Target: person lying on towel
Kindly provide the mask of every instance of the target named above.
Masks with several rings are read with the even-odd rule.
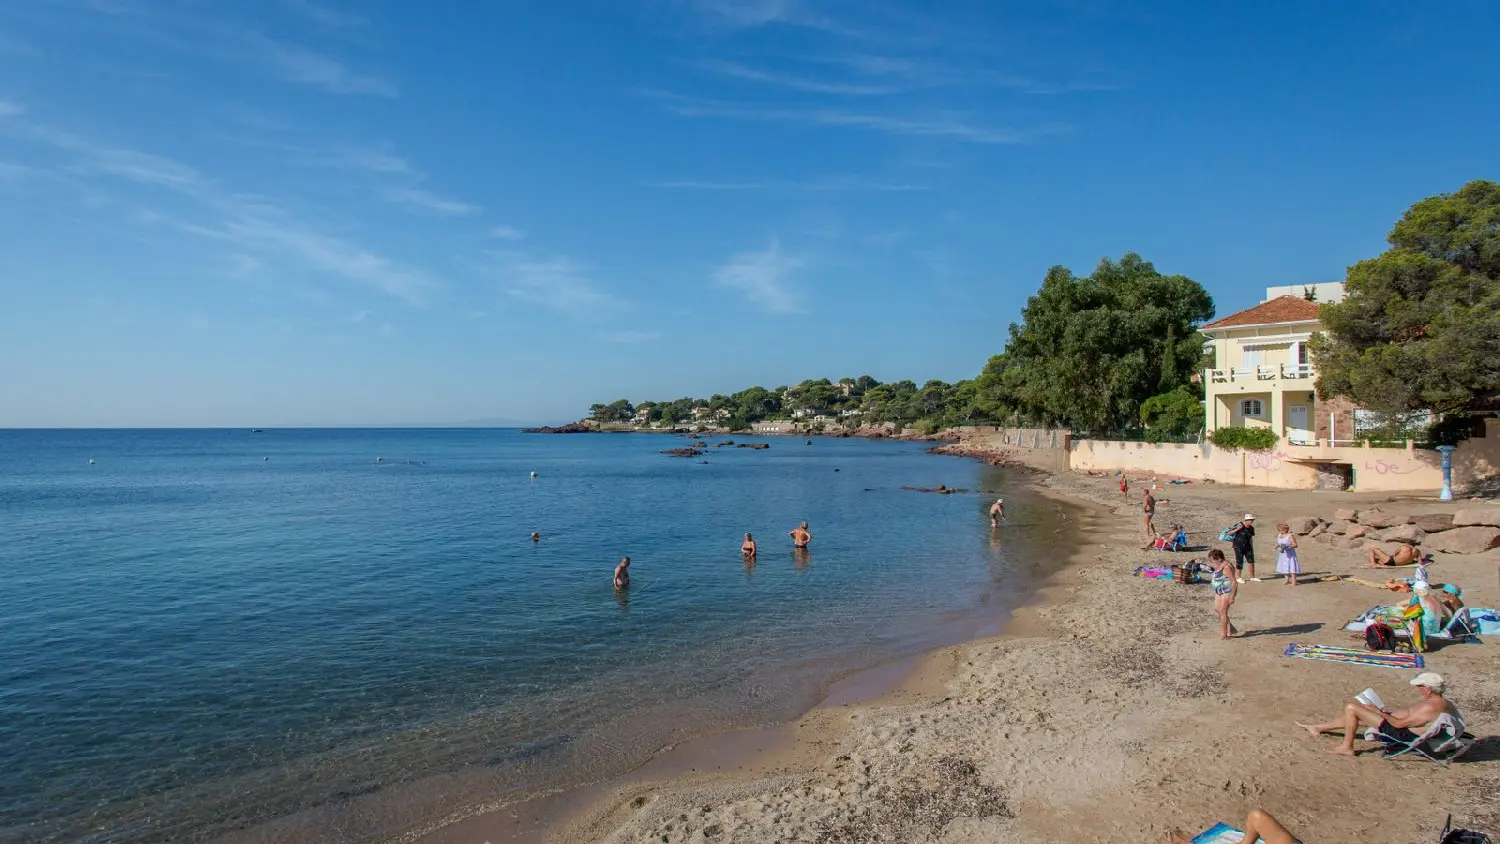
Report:
[[[1268,813],[1260,809],[1252,809],[1246,817],[1243,829],[1245,842],[1254,842],[1258,840],[1267,844],[1299,844],[1299,842],[1284,826]],[[1192,844],[1189,839],[1177,833],[1171,833],[1168,838],[1169,844]]]
[[[1383,710],[1357,700],[1352,700],[1346,704],[1341,717],[1322,724],[1296,724],[1315,738],[1325,733],[1343,732],[1343,742],[1329,753],[1354,756],[1353,742],[1360,726],[1374,728],[1378,736],[1390,742],[1406,744],[1412,742],[1434,721],[1444,713],[1458,717],[1457,709],[1444,697],[1446,682],[1442,676],[1432,672],[1422,672],[1408,682],[1417,689],[1420,700],[1411,706],[1393,711]]]

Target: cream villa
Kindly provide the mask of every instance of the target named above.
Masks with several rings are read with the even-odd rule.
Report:
[[[1231,426],[1271,428],[1287,445],[1312,445],[1317,441],[1352,436],[1352,413],[1344,406],[1320,406],[1315,393],[1316,376],[1306,342],[1322,328],[1318,318],[1319,302],[1342,299],[1343,285],[1338,283],[1308,286],[1317,301],[1309,300],[1304,293],[1282,293],[1290,288],[1268,288],[1268,301],[1210,323],[1201,329],[1213,356],[1213,368],[1204,371],[1206,431]]]

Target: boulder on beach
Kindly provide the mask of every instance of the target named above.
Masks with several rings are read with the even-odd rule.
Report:
[[[1306,536],[1309,538],[1315,538],[1327,534],[1330,527],[1328,523],[1320,520],[1317,525],[1307,532]]]
[[[1411,523],[1428,533],[1436,533],[1452,529],[1455,525],[1454,514],[1442,513],[1414,515]]]
[[[1308,534],[1315,528],[1322,524],[1321,520],[1315,517],[1297,517],[1286,520],[1289,528],[1292,533],[1300,536],[1304,536]]]
[[[1454,514],[1453,523],[1454,527],[1473,526],[1481,526],[1500,527],[1500,507],[1486,507],[1459,510]]]
[[[1386,528],[1409,523],[1412,517],[1406,515],[1387,512],[1381,509],[1359,512],[1359,523],[1372,528]]]
[[[1351,541],[1360,539],[1366,535],[1372,533],[1373,529],[1369,526],[1361,524],[1350,524],[1343,534]]]
[[[1464,526],[1432,535],[1424,545],[1426,550],[1457,554],[1477,554],[1500,546],[1500,527],[1484,526]]]
[[[1341,508],[1335,510],[1333,517],[1335,521],[1354,522],[1358,522],[1358,513],[1355,509],[1349,508]]]
[[[1419,544],[1427,537],[1427,533],[1414,524],[1403,524],[1377,531],[1372,535],[1383,541],[1394,541],[1414,545]]]
[[[1328,533],[1341,536],[1346,535],[1353,523],[1348,520],[1335,520],[1328,525]]]

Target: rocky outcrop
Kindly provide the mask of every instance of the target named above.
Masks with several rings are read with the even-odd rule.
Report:
[[[1373,532],[1371,527],[1363,524],[1350,524],[1344,533],[1347,538],[1351,540],[1356,540]]]
[[[1477,554],[1500,546],[1500,527],[1484,526],[1465,526],[1435,534],[1424,543],[1424,550],[1437,551],[1456,554]]]
[[[764,443],[741,443],[734,446],[737,448],[759,450],[765,450],[771,448],[770,444]]]
[[[1453,514],[1443,513],[1413,515],[1411,523],[1427,533],[1436,533],[1452,529],[1455,525]]]
[[[1346,535],[1353,522],[1350,520],[1337,519],[1329,525],[1328,533],[1342,536]],[[1351,511],[1338,511],[1341,512],[1353,512]]]
[[[1415,524],[1402,524],[1375,532],[1374,537],[1387,542],[1394,541],[1414,545],[1421,543],[1429,535]]]
[[[1287,520],[1287,523],[1292,533],[1300,536],[1308,535],[1312,530],[1322,524],[1322,520],[1315,517],[1300,517]]]
[[[698,448],[677,448],[662,450],[660,453],[664,455],[680,457],[700,457],[704,452]]]
[[[1406,515],[1391,513],[1376,509],[1377,510],[1363,511],[1358,514],[1358,523],[1373,528],[1386,528],[1409,523],[1412,517]]]
[[[1335,510],[1333,518],[1337,521],[1350,522],[1354,522],[1358,521],[1358,513],[1355,509],[1349,508],[1341,508]]]
[[[1472,526],[1479,526],[1500,527],[1500,507],[1485,507],[1459,510],[1454,514],[1453,523],[1455,527]]]
[[[1320,520],[1317,525],[1307,532],[1306,535],[1309,538],[1315,538],[1328,533],[1330,526],[1329,524]]]
[[[595,432],[596,428],[584,421],[570,423],[560,426],[546,426],[522,429],[522,433],[562,434],[583,433]]]

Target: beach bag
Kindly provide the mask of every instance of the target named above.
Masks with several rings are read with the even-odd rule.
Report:
[[[1450,813],[1438,844],[1492,844],[1492,839],[1484,833],[1472,830],[1452,828],[1452,817]]]
[[[1223,542],[1233,542],[1233,537],[1230,532],[1234,530],[1239,524],[1238,522],[1225,527],[1218,536],[1218,541]]]
[[[1394,653],[1397,642],[1393,629],[1388,625],[1378,622],[1369,625],[1364,631],[1366,648],[1370,651],[1388,651]]]
[[[1199,579],[1198,571],[1196,561],[1192,561],[1185,565],[1174,565],[1171,567],[1172,575],[1172,579],[1176,582],[1183,584],[1190,584],[1197,583]]]

